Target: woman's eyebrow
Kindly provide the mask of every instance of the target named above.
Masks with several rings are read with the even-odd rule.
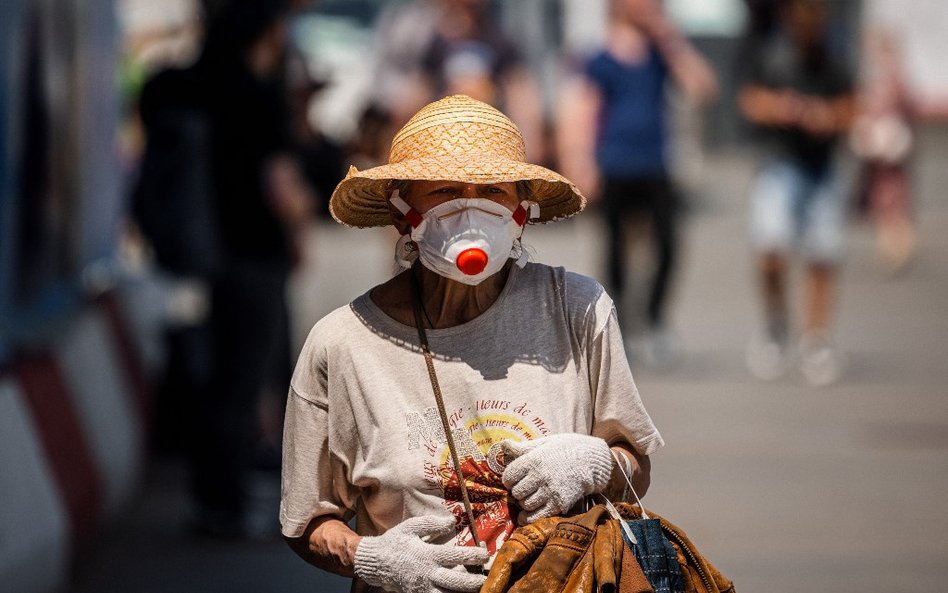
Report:
[[[455,188],[460,184],[449,182],[445,182],[434,185],[426,194],[430,194],[435,193],[445,188]]]

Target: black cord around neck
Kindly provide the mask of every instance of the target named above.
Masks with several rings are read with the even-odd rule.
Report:
[[[413,297],[430,329],[436,329],[428,314],[422,297],[421,280],[416,269],[416,266],[421,264],[417,264],[411,268],[409,272],[412,278]]]
[[[480,545],[481,541],[478,534],[476,522],[467,488],[466,479],[463,473],[460,460],[444,404],[443,397],[437,377],[433,362],[433,358],[422,320],[422,302],[420,282],[413,274],[413,297],[412,302],[417,331],[421,347],[445,436],[458,482],[470,528],[471,535],[475,545]],[[477,572],[481,569],[477,567],[469,567],[468,571]]]

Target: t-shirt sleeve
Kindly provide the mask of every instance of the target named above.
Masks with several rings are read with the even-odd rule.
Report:
[[[346,464],[330,449],[330,408],[327,388],[326,357],[314,338],[315,328],[302,351],[292,379],[288,397],[284,427],[280,516],[281,532],[288,537],[300,537],[311,520],[330,514],[346,521],[351,515],[350,510],[352,503],[346,476]]]
[[[663,445],[664,441],[646,410],[632,376],[612,299],[598,283],[591,279],[577,274],[567,273],[566,288],[570,322],[576,339],[580,343],[588,373],[593,409],[591,435],[605,439],[608,443],[627,442],[641,454],[650,455]]]
[[[592,435],[602,438],[611,444],[622,441],[627,442],[643,455],[650,455],[665,443],[646,410],[631,373],[627,359],[614,305],[604,292],[597,306],[597,318],[606,320],[600,327],[595,328],[587,352],[591,392],[594,398]]]

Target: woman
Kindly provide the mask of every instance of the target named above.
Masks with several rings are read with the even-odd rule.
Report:
[[[519,241],[527,220],[545,222],[570,216],[583,209],[586,200],[569,181],[550,170],[524,162],[524,145],[518,129],[498,110],[465,96],[451,96],[422,108],[394,138],[389,164],[360,172],[352,169],[330,198],[332,215],[343,224],[359,227],[394,225],[402,235],[395,256],[408,269],[319,321],[307,339],[291,384],[285,430],[281,526],[290,545],[302,558],[323,569],[356,578],[353,590],[477,591],[485,577],[459,568],[485,565],[517,524],[568,511],[585,495],[600,491],[614,500],[628,495],[624,471],[640,495],[649,487],[649,455],[664,443],[640,400],[625,358],[612,301],[594,280],[526,261]],[[441,410],[420,344],[427,339],[444,405]],[[345,523],[355,515],[356,532]]]

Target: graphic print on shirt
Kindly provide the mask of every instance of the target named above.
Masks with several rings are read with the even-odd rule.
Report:
[[[478,536],[486,543],[489,554],[494,555],[516,527],[515,520],[520,511],[520,507],[503,485],[501,477],[506,463],[499,443],[507,439],[518,441],[532,440],[550,434],[550,427],[544,419],[532,411],[527,403],[503,399],[480,399],[471,406],[446,410],[472,507]],[[429,489],[440,493],[444,500],[444,506],[457,517],[457,545],[474,545],[458,479],[454,468],[437,407],[430,407],[421,412],[413,411],[406,413],[408,450],[425,449],[423,472],[424,481]]]

